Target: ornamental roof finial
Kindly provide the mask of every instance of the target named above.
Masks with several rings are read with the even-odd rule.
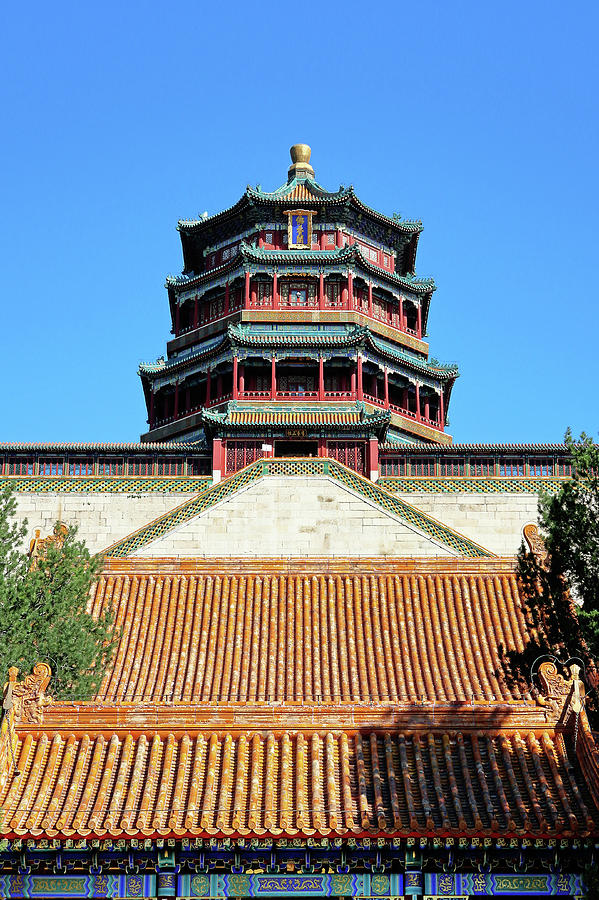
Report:
[[[306,179],[308,178],[313,179],[315,174],[310,162],[311,150],[310,146],[306,144],[294,144],[290,149],[292,164],[289,168],[288,173],[288,180],[290,181],[294,178]]]

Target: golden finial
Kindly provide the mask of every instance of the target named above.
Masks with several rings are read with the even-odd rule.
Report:
[[[288,181],[295,177],[302,178],[314,178],[314,170],[310,164],[311,150],[310,146],[306,144],[294,144],[290,149],[292,164],[289,168],[288,173]]]

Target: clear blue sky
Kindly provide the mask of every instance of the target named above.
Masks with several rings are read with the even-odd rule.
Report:
[[[0,101],[2,109],[0,255],[2,270],[2,440],[135,440],[147,426],[137,364],[163,354],[170,327],[164,277],[182,268],[176,220],[232,205],[250,182],[272,190],[285,180],[292,142],[310,142],[317,179],[331,190],[351,182],[364,202],[380,210],[423,220],[417,270],[437,280],[429,324],[431,355],[459,363],[461,371],[450,406],[451,432],[457,441],[558,441],[567,427],[598,433],[597,312],[599,17],[597,3],[489,2],[263,3],[141,2],[49,3],[5,4],[0,39]]]

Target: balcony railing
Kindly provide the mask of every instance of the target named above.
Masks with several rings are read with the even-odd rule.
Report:
[[[298,311],[304,309],[315,310],[321,308],[319,298],[308,298],[302,303],[294,302],[286,298],[279,297],[276,308],[271,297],[265,297],[254,301],[250,299],[247,304],[239,302],[231,304],[228,311],[221,310],[213,316],[204,314],[197,326],[189,324],[179,328],[176,337],[186,335],[207,325],[229,317],[230,315],[243,309],[262,310],[274,310],[278,309]],[[367,308],[355,298],[353,304],[336,299],[325,297],[322,309],[329,311],[354,311],[367,318],[384,324],[398,332],[422,339],[417,330],[408,326],[401,326],[397,312],[393,310],[388,312],[380,308],[374,308],[371,315]]]
[[[318,391],[294,390],[296,391],[276,391],[276,399],[316,399],[318,398]],[[238,395],[241,397],[244,395]]]
[[[273,398],[271,390],[246,390],[237,392],[237,400],[317,400],[320,392],[313,390],[301,390],[277,391]],[[423,424],[438,431],[444,431],[438,421],[423,415],[418,416],[416,412],[410,409],[391,402],[387,405],[384,399],[364,392],[363,397],[364,401],[378,408],[387,409],[404,417]],[[184,418],[204,408],[212,408],[220,405],[232,399],[234,395],[230,392],[210,399],[209,403],[200,404],[188,409],[182,410],[176,418],[172,415],[155,419],[152,427],[157,428]],[[324,399],[336,401],[357,401],[357,392],[347,391],[323,391]]]

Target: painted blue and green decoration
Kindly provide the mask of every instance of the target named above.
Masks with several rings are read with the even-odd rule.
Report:
[[[419,872],[408,872],[405,876],[401,874],[183,874],[170,873],[119,875],[112,874],[49,876],[30,874],[0,875],[0,897],[9,898],[124,898],[188,897],[193,898],[242,897],[278,898],[287,894],[302,897],[394,897],[422,895],[429,897],[504,896],[526,895],[533,896],[580,896],[584,892],[580,876],[563,874],[423,874]]]

